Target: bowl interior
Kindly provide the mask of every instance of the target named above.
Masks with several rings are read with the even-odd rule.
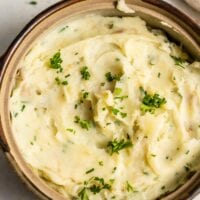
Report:
[[[199,36],[197,32],[193,31],[192,27],[186,24],[168,10],[165,10],[161,3],[159,7],[151,2],[151,3],[136,0],[128,1],[130,7],[135,10],[135,14],[126,14],[116,10],[114,1],[110,0],[85,0],[87,1],[70,0],[58,4],[44,12],[36,18],[25,28],[12,45],[5,57],[3,70],[1,74],[1,99],[3,99],[0,103],[2,137],[9,148],[7,155],[17,171],[27,184],[44,199],[63,199],[63,197],[49,187],[31,171],[24,161],[15,142],[11,129],[11,120],[8,105],[9,98],[13,87],[15,74],[22,58],[30,51],[36,40],[58,25],[64,22],[70,21],[83,15],[91,13],[96,13],[107,16],[139,16],[145,20],[147,24],[153,27],[165,30],[170,37],[171,38],[178,43],[183,44],[184,48],[189,52],[191,56],[199,60],[200,58]],[[185,199],[190,193],[200,182],[199,173],[195,173],[187,183],[174,192],[163,198],[167,200],[179,198],[180,199]]]

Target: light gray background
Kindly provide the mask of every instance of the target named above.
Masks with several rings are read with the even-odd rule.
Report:
[[[24,26],[30,20],[42,10],[59,1],[60,0],[36,0],[38,5],[31,5],[28,3],[32,0],[0,0],[0,11],[1,15],[0,20],[0,55],[3,54],[8,46],[11,42]],[[40,200],[36,196],[31,193],[21,182],[19,178],[15,174],[0,150],[0,200]],[[182,0],[165,0],[175,5],[185,12],[186,12],[196,20],[200,23],[200,14],[194,10],[189,8]],[[196,200],[200,200],[200,195],[194,199]]]

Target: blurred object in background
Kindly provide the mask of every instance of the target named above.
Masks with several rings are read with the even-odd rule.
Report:
[[[190,6],[200,12],[200,0],[185,0]]]

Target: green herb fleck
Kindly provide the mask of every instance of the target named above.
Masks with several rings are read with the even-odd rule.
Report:
[[[62,69],[61,64],[63,61],[61,58],[61,54],[59,50],[58,52],[54,54],[52,58],[50,58],[50,68],[57,69],[61,72],[62,72],[63,68]]]
[[[187,61],[184,60],[180,57],[172,56],[171,54],[171,57],[174,61],[176,63],[174,64],[183,68],[186,68],[182,65]]]
[[[88,68],[89,67],[85,66],[81,68],[80,73],[82,77],[82,79],[87,80],[89,80],[90,76],[90,74],[88,70]]]
[[[189,154],[190,151],[188,149],[185,153],[186,155]]]
[[[32,5],[37,5],[37,1],[30,1],[29,4]]]
[[[114,167],[112,171],[113,174],[117,169],[117,167]]]
[[[121,60],[118,58],[114,59],[118,62]]]
[[[103,82],[99,85],[102,86],[106,85],[105,84],[105,82]]]
[[[74,122],[79,124],[81,127],[82,128],[88,130],[89,130],[90,127],[91,129],[91,122],[87,120],[81,120],[80,117],[76,116],[75,115],[75,119]]]
[[[101,166],[103,166],[103,161],[100,161],[97,163]]]
[[[128,96],[126,95],[122,96],[118,96],[113,98],[116,99],[118,99],[122,101],[123,100],[128,98]]]
[[[165,98],[160,97],[159,94],[157,94],[151,95],[146,92],[142,87],[140,87],[140,91],[141,91],[143,95],[141,96],[143,96],[142,100],[142,104],[141,104],[140,108],[143,113],[150,112],[152,114],[154,113],[156,108],[159,108],[167,102]]]
[[[159,79],[161,75],[160,71],[157,76]]]
[[[112,154],[117,153],[119,153],[120,150],[131,147],[133,146],[132,142],[129,140],[125,141],[124,139],[120,140],[114,139],[113,141],[109,141],[107,145],[107,149],[108,153],[112,155]]]
[[[167,187],[163,186],[162,185],[161,190],[163,190]]]
[[[71,132],[74,134],[77,132],[75,130],[71,128],[67,128],[66,131]]]
[[[151,154],[152,157],[156,157],[156,155],[155,154]]]
[[[137,192],[129,182],[127,180],[126,184],[126,188],[128,192]]]
[[[59,33],[60,33],[66,30],[69,26],[64,26],[66,27],[62,27],[59,31]]]
[[[87,194],[86,188],[85,187],[78,193],[78,197],[79,196],[81,200],[89,200],[89,198]]]
[[[21,108],[21,112],[23,112],[24,111],[26,106],[23,104]]]
[[[111,72],[107,72],[105,75],[106,79],[108,82],[112,82],[113,80],[118,81],[120,81],[120,79],[122,75],[121,74],[113,75],[112,76]]]
[[[93,167],[91,170],[90,168],[87,172],[86,170],[86,174],[88,174],[94,171],[95,169]]]
[[[143,172],[144,175],[149,175],[149,173],[144,171]]]

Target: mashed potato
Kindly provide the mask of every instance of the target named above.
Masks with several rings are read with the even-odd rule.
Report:
[[[12,117],[12,130],[19,148],[25,160],[30,167],[53,188],[63,194],[67,199],[96,200],[104,199],[129,200],[153,200],[166,193],[174,190],[185,181],[190,173],[199,169],[200,149],[200,62],[193,62],[181,48],[169,41],[165,35],[159,30],[150,30],[142,19],[138,17],[105,17],[97,15],[89,15],[58,26],[38,39],[29,52],[22,60],[19,66],[14,88],[10,100],[10,110]]]

